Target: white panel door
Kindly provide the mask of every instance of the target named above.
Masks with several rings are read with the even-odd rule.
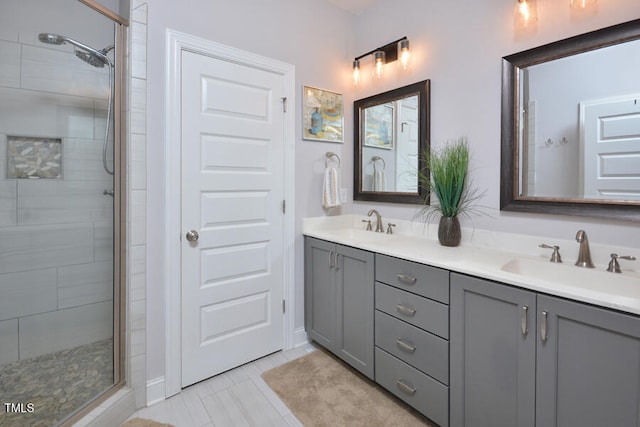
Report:
[[[589,102],[581,104],[581,147],[583,151],[584,175],[584,196],[588,198],[609,199],[640,200],[640,95]]]
[[[417,178],[418,165],[419,161],[418,120],[417,95],[399,102],[400,112],[397,137],[398,138],[396,164],[396,186],[395,191],[400,192],[418,193]]]
[[[283,115],[281,99],[284,95],[284,79],[282,75],[194,53],[182,51],[181,183],[182,195],[181,221],[183,233],[182,244],[181,282],[182,386],[186,386],[281,349],[283,345],[283,211]],[[197,241],[189,242],[185,236],[191,229],[199,235]]]

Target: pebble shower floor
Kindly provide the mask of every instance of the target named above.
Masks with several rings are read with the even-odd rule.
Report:
[[[0,366],[0,427],[52,427],[104,391],[113,384],[113,349],[112,340],[108,339],[90,344],[29,359],[16,361]],[[12,408],[6,404],[15,404]]]

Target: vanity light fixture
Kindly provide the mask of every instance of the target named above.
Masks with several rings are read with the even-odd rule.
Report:
[[[384,65],[400,59],[401,66],[406,70],[408,66],[410,54],[409,45],[409,41],[406,36],[383,46],[375,49],[355,58],[353,62],[353,74],[354,84],[359,85],[361,74],[361,67],[360,60],[366,56],[373,55],[374,59],[374,66],[373,73],[379,78],[381,78],[384,72]]]
[[[536,0],[516,0],[516,6],[514,14],[514,20],[516,28],[521,29],[529,29],[535,27],[537,20],[537,7]]]

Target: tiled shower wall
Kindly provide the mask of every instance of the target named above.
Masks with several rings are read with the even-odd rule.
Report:
[[[69,46],[48,46],[38,42],[37,33],[13,32],[3,27],[0,31],[0,292],[0,364],[27,358],[112,337],[112,220],[113,198],[103,195],[103,191],[113,189],[112,178],[102,168],[102,149],[105,126],[108,86],[108,69],[91,67],[76,58]],[[63,173],[61,179],[7,179],[7,136],[58,138],[62,140]]]

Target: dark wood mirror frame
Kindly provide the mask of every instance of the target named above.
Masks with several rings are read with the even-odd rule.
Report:
[[[362,113],[365,108],[393,101],[418,94],[418,144],[419,162],[418,167],[421,171],[425,167],[422,153],[430,147],[430,80],[425,80],[413,84],[358,100],[354,101],[354,201],[369,201],[414,204],[423,204],[427,190],[418,182],[418,193],[384,192],[362,191],[362,151],[363,143],[361,139],[362,120]]]
[[[502,62],[501,175],[500,210],[523,212],[585,216],[640,221],[640,203],[614,200],[569,199],[518,196],[518,125],[519,85],[518,76],[521,68],[633,40],[640,39],[640,19],[605,28],[573,37],[504,57]]]

